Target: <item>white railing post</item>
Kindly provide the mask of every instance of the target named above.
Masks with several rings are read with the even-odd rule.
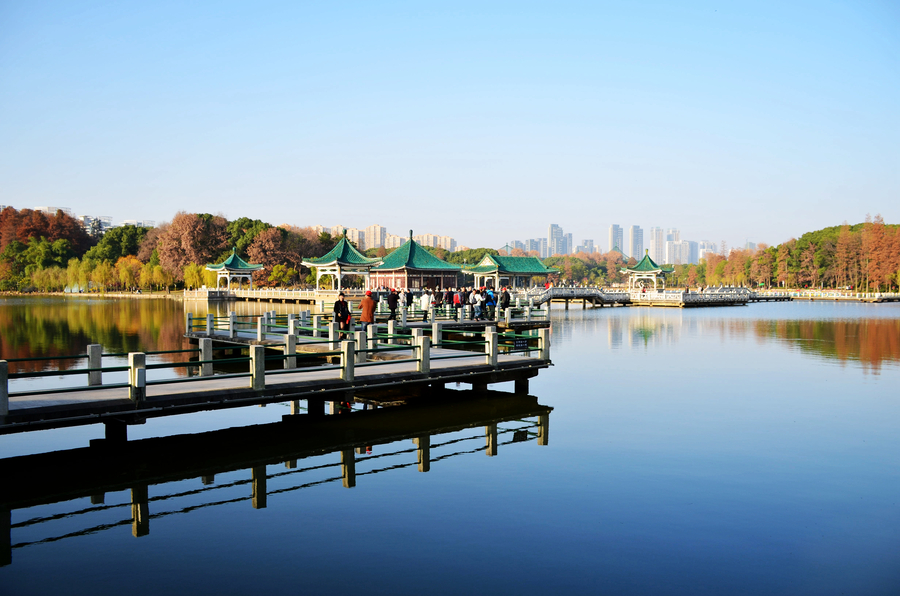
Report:
[[[193,314],[189,312],[188,314],[187,312],[186,323],[186,333],[189,334],[193,332]]]
[[[102,346],[99,344],[90,344],[87,346],[88,362],[88,369],[99,369],[102,367]],[[102,385],[102,373],[100,370],[96,370],[88,373],[88,386],[97,386]]]
[[[427,375],[430,373],[430,338],[426,336],[422,335],[417,338],[417,351],[419,352],[418,356],[417,371],[420,373]]]
[[[314,329],[312,336],[316,338],[322,337],[319,330],[322,324],[323,315],[315,315],[311,318],[313,322],[312,325]]]
[[[299,324],[303,321],[299,321],[291,316],[288,321],[288,336],[298,336],[298,330]]]
[[[199,350],[200,348],[199,360],[206,363],[200,364],[200,377],[213,376],[213,364],[210,362],[213,358],[213,347],[211,338],[201,338],[199,341]]]
[[[424,330],[420,328],[413,328],[412,331],[410,346],[414,346],[418,345],[418,341],[424,334]]]
[[[341,380],[350,382],[354,381],[355,342],[350,340],[346,340],[341,343],[341,349],[342,353],[341,360]]]
[[[508,327],[510,325],[512,318],[512,309],[508,306],[505,310],[505,323]]]
[[[486,331],[484,335],[486,343],[485,346],[485,363],[493,367],[497,367],[498,355],[498,333],[495,331]]]
[[[362,331],[355,331],[353,334],[356,350],[355,354],[357,363],[364,363],[366,360],[366,352],[364,351],[367,341],[366,332]]]
[[[532,306],[530,303],[525,306],[525,318],[526,322],[530,322],[532,319]]]
[[[206,318],[206,331],[207,337],[212,337],[214,329],[214,314],[208,314]]]
[[[329,334],[330,348],[335,351],[340,349],[340,344],[341,340],[340,335],[340,324],[335,321],[329,324]]]
[[[5,418],[9,413],[9,402],[8,379],[8,362],[5,360],[0,360],[0,423],[5,423]]]
[[[291,369],[296,368],[297,364],[296,354],[297,336],[293,334],[288,334],[285,338],[285,354],[287,357],[284,361],[284,369]],[[292,324],[295,321],[291,321]]]
[[[550,360],[550,328],[542,328],[538,330],[540,357],[543,360]]]
[[[251,384],[250,388],[257,391],[265,389],[265,350],[264,346],[258,345],[251,345],[249,349],[250,353],[250,362]]]
[[[404,303],[401,307],[401,323],[402,327],[406,327],[407,325],[407,307]]]
[[[368,336],[368,349],[373,351],[377,349],[379,326],[373,323],[369,325],[370,332]]]
[[[266,323],[264,315],[257,318],[257,341],[262,341],[265,339],[265,335]]]
[[[394,344],[395,340],[394,336],[396,332],[396,320],[392,319],[387,321],[387,324],[388,344]]]
[[[439,345],[442,340],[442,331],[443,323],[434,321],[432,323],[432,328],[431,343],[435,345]]]
[[[230,338],[234,338],[236,335],[236,331],[235,327],[236,323],[236,314],[233,310],[228,313],[228,334]]]
[[[128,357],[129,367],[129,397],[138,407],[145,398],[146,386],[146,355],[143,353],[129,353]]]

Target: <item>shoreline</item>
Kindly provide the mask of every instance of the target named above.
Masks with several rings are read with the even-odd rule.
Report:
[[[168,293],[141,293],[141,294],[126,292],[86,293],[44,292],[21,293],[17,292],[0,292],[0,298],[13,297],[54,297],[77,298],[89,299],[95,298],[153,299],[169,299],[182,301],[184,297],[183,291]]]

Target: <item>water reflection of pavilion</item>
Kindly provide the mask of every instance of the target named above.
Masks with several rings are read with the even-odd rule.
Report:
[[[134,537],[148,535],[152,519],[248,500],[255,509],[267,507],[267,497],[339,481],[346,487],[355,487],[360,476],[415,466],[422,472],[429,472],[432,464],[455,456],[483,452],[490,456],[498,455],[500,446],[534,440],[540,445],[548,445],[550,407],[540,405],[533,396],[495,392],[447,391],[444,399],[427,404],[353,411],[340,415],[313,417],[301,415],[283,416],[283,422],[203,433],[131,441],[117,448],[90,447],[0,460],[0,473],[5,481],[0,487],[0,565],[11,564],[12,550],[131,525]],[[198,487],[149,497],[147,488],[192,479],[199,479]],[[46,537],[18,542],[12,541],[18,529],[47,525]],[[130,490],[130,501],[119,504],[105,504],[106,494]],[[215,475],[246,470],[249,477],[216,484]],[[60,504],[60,512],[31,516],[27,509],[50,504]],[[216,492],[241,486],[248,488],[245,496],[221,498]],[[304,466],[301,460],[334,453],[335,461]],[[397,445],[391,450],[381,448],[371,455],[373,448],[412,439],[412,447]],[[72,500],[89,499],[91,504],[72,511]],[[71,520],[81,518],[88,524],[71,532]],[[278,478],[278,489],[267,490],[267,480]],[[64,519],[66,531],[54,530],[54,522]],[[286,469],[274,473],[266,467],[283,463]],[[312,472],[334,470],[323,479]],[[13,511],[22,511],[22,519],[13,520]],[[400,458],[387,465],[381,460],[388,457]],[[466,433],[462,436],[436,437],[452,433]],[[482,426],[483,432],[464,432]]]

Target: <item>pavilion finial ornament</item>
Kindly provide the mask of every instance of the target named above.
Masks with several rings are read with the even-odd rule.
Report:
[[[411,229],[409,231],[409,235],[411,241],[413,238],[413,230]]]

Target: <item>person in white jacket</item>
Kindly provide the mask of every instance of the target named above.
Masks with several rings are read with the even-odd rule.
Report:
[[[432,296],[429,290],[427,288],[423,290],[422,294],[419,299],[420,303],[419,304],[423,312],[423,322],[428,322],[428,313],[432,303]]]

